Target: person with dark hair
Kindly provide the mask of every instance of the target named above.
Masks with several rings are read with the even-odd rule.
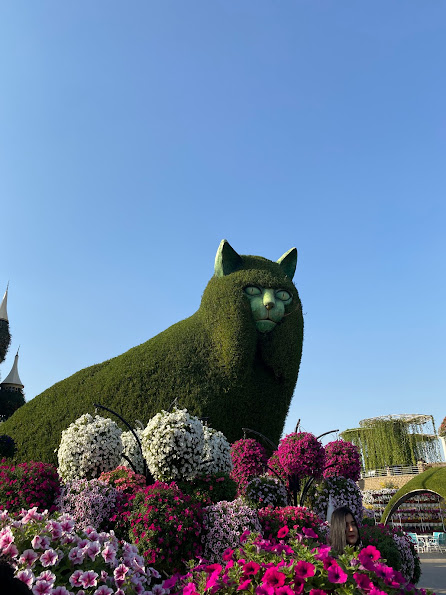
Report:
[[[334,510],[331,517],[330,526],[330,533],[329,540],[333,553],[340,554],[342,553],[347,545],[351,545],[355,546],[360,544],[360,535],[358,526],[355,518],[351,510],[347,507],[343,506]]]
[[[0,561],[0,591],[2,595],[31,595],[31,591],[25,583],[14,577],[14,571],[8,561],[3,558]]]

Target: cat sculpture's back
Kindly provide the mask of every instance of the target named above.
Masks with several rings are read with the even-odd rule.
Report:
[[[49,388],[22,407],[2,426],[2,433],[12,436],[16,442],[19,460],[38,460],[54,462],[62,430],[83,413],[94,411],[94,403],[100,403],[117,412],[132,424],[137,418],[145,423],[158,411],[168,408],[176,398],[178,406],[209,420],[209,425],[222,431],[231,442],[243,436],[242,428],[247,427],[262,433],[274,441],[280,437],[296,383],[302,351],[303,325],[301,303],[292,279],[296,265],[297,253],[293,248],[276,263],[257,256],[239,256],[224,239],[217,253],[214,275],[204,291],[200,307],[192,316],[175,324],[146,342],[115,358],[82,370]]]

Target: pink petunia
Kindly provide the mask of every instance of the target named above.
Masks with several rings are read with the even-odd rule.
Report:
[[[371,545],[370,545],[366,547],[362,549],[361,549],[358,555],[358,558],[364,566],[364,562],[371,561],[373,562],[377,560],[381,557],[381,554],[378,549]]]
[[[301,529],[305,536],[316,539],[318,538],[318,536],[312,528],[308,528],[304,527]]]
[[[243,590],[247,590],[249,586],[251,583],[251,579],[246,579],[242,583],[241,582],[237,588],[237,591]]]
[[[26,549],[22,554],[19,559],[19,564],[24,564],[28,567],[32,567],[39,556],[33,549]]]
[[[279,539],[283,539],[289,533],[289,529],[288,526],[282,526],[284,527],[280,528],[277,535]]]
[[[10,526],[6,527],[0,531],[0,549],[5,549],[11,544],[14,542],[14,537],[12,533]]]
[[[98,573],[95,572],[90,570],[90,571],[83,572],[79,578],[79,581],[84,588],[94,587],[97,586],[97,581]]]
[[[224,552],[222,557],[223,561],[227,561],[231,560],[234,552],[234,550],[230,548],[227,548]]]
[[[195,583],[191,582],[184,587],[183,591],[183,595],[199,595],[196,589],[196,587]]]
[[[243,572],[244,576],[254,576],[258,572],[260,568],[259,564],[253,561],[250,561],[243,566]]]
[[[326,591],[324,591],[320,589],[311,589],[309,593],[309,595],[327,595]]]
[[[108,545],[102,550],[101,554],[103,558],[106,563],[111,563],[115,560],[116,556],[116,551],[112,546]]]
[[[32,585],[34,580],[34,575],[30,569],[25,569],[27,570],[21,570],[17,573],[16,578],[20,580],[26,584],[30,589]]]
[[[301,595],[304,591],[305,581],[302,581],[296,580],[294,586],[294,594],[297,595]]]
[[[52,584],[46,581],[37,581],[32,590],[33,595],[50,595],[52,590]]]
[[[61,586],[54,588],[52,592],[52,595],[72,595],[72,593],[65,588],[67,587]]]
[[[244,531],[240,537],[240,543],[242,543],[246,542],[247,539],[251,532],[248,529]]]
[[[36,580],[43,580],[51,583],[53,585],[56,579],[56,575],[49,570],[45,570],[40,573]]]
[[[105,585],[101,585],[98,589],[95,590],[93,595],[112,595],[113,591],[113,590]]]
[[[97,541],[92,541],[88,546],[85,551],[86,554],[93,562],[100,551],[101,547],[99,542]]]
[[[274,587],[268,584],[264,584],[257,586],[255,591],[256,595],[274,595],[275,591]]]
[[[3,549],[3,554],[6,556],[15,557],[19,554],[18,549],[14,543],[10,543],[7,547]]]
[[[129,569],[125,564],[121,564],[116,568],[115,568],[113,572],[115,581],[117,586],[122,586],[122,585],[125,580],[126,575]]]
[[[272,567],[267,569],[262,579],[262,583],[265,583],[275,588],[282,586],[285,582],[286,577],[282,572],[278,571],[276,567]]]
[[[331,583],[340,584],[345,583],[348,577],[347,573],[336,563],[334,563],[327,569],[327,575],[328,579]]]
[[[300,559],[295,566],[295,576],[300,580],[304,580],[307,578],[314,576],[315,572],[315,568],[313,564],[306,562]]]
[[[278,587],[275,591],[275,595],[294,595],[294,591],[287,585],[282,585],[284,586]]]
[[[74,587],[78,587],[82,586],[80,580],[81,575],[82,577],[83,571],[79,569],[78,569],[70,576],[69,580],[70,584]]]
[[[374,586],[372,586],[372,588],[369,593],[369,595],[387,595],[387,593],[386,592],[381,590]]]
[[[85,552],[80,548],[79,547],[75,547],[70,550],[70,551],[68,555],[69,560],[74,564],[81,564],[83,561],[85,556]]]
[[[369,578],[366,574],[358,573],[354,573],[353,576],[354,580],[355,580],[358,587],[360,589],[367,592],[370,590],[373,585]]]
[[[57,563],[58,559],[58,555],[56,551],[53,549],[47,549],[40,557],[40,561],[43,567],[53,566]]]

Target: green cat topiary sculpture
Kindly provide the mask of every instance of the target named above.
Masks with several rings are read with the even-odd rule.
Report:
[[[17,444],[17,459],[55,462],[62,430],[85,412],[94,413],[94,402],[100,403],[116,411],[132,424],[137,418],[146,423],[155,413],[168,408],[176,398],[178,407],[188,409],[192,414],[208,418],[212,427],[223,432],[230,442],[242,438],[242,427],[248,427],[264,434],[277,443],[280,438],[297,379],[301,357],[303,334],[302,304],[292,280],[297,262],[297,252],[294,247],[275,262],[256,256],[239,256],[224,239],[218,250],[215,262],[215,273],[204,291],[200,307],[194,315],[175,324],[150,340],[115,358],[82,370],[51,387],[27,403],[2,425],[2,432],[11,436]]]

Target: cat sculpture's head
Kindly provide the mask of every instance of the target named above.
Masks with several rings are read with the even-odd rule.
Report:
[[[289,289],[289,283],[279,286],[275,280],[274,286],[266,287],[254,282],[245,286],[243,290],[245,296],[249,300],[255,325],[258,331],[265,333],[272,331],[283,319],[286,312],[286,306],[292,306],[293,296]],[[217,252],[215,262],[215,277],[221,277],[233,273],[243,266],[242,258],[230,245],[226,240],[222,240]],[[297,248],[292,248],[279,258],[277,262],[287,280],[291,281],[294,275],[297,263]]]
[[[226,240],[222,240],[218,249],[215,261],[214,274],[204,292],[200,308],[198,312],[213,341],[215,358],[228,375],[249,367],[255,358],[259,358],[278,376],[289,375],[296,378],[301,355],[303,335],[303,320],[301,304],[297,290],[292,280],[297,265],[297,252],[294,247],[275,262],[259,256],[239,255]]]

